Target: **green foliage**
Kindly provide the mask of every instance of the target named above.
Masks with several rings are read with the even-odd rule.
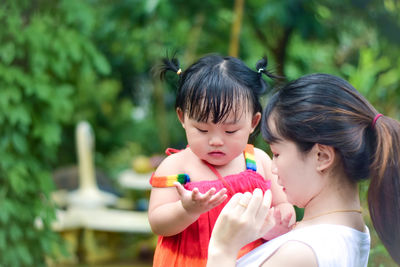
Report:
[[[72,117],[75,105],[73,96],[79,91],[81,83],[92,87],[100,75],[109,73],[109,66],[106,60],[97,50],[89,38],[90,26],[85,8],[79,1],[37,1],[33,4],[29,1],[7,1],[0,6],[0,52],[0,127],[1,131],[0,148],[0,188],[0,266],[45,266],[45,255],[51,255],[53,246],[60,242],[58,235],[51,231],[51,224],[55,217],[54,208],[49,199],[53,186],[50,173],[56,161],[57,149],[61,142],[63,127]]]

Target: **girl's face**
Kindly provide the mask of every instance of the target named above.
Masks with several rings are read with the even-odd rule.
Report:
[[[309,153],[301,153],[294,142],[286,140],[283,140],[269,145],[273,154],[273,158],[271,167],[272,169],[272,173],[278,176],[278,183],[282,186],[287,196],[289,202],[297,206],[302,208],[317,195],[321,187],[320,181],[317,174],[317,154],[314,148]]]
[[[178,116],[186,132],[187,141],[190,148],[200,159],[204,160],[213,165],[218,166],[224,166],[243,152],[248,141],[249,135],[253,132],[261,117],[260,113],[253,115],[249,111],[239,112],[238,118],[235,118],[233,111],[226,120],[216,124],[212,123],[212,117],[206,122],[199,122],[187,116],[187,114],[183,114],[181,110],[177,110]]]

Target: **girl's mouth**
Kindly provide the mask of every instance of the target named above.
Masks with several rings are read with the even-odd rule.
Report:
[[[220,151],[214,151],[207,153],[211,156],[216,157],[221,157],[225,155],[226,154]]]

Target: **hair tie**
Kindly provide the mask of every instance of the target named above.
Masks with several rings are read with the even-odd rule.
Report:
[[[179,75],[183,72],[182,71],[180,67],[177,72],[176,71],[177,75]]]
[[[266,70],[263,68],[259,68],[258,71],[258,73],[261,73],[262,72]]]
[[[378,113],[374,118],[372,124],[372,128],[374,128],[377,120],[384,115],[380,113]]]

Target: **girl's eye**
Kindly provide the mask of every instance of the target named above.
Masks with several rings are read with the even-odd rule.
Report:
[[[207,133],[209,131],[205,130],[202,129],[198,128],[197,128],[197,130],[203,133]]]
[[[236,130],[232,131],[226,131],[227,134],[232,134],[238,131]]]

